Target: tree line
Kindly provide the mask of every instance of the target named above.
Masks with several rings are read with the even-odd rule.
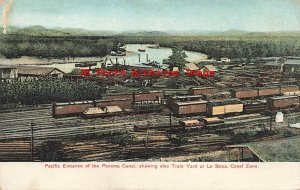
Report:
[[[34,79],[25,81],[5,82],[4,81],[0,82],[0,104],[13,103],[18,103],[30,105],[41,104],[45,104],[53,102],[64,102],[71,101],[90,100],[101,99],[101,95],[105,92],[105,88],[96,82],[83,80],[77,81],[73,81],[65,79],[41,78],[39,79]]]
[[[263,35],[253,36],[249,35],[243,36],[115,36],[111,37],[83,36],[71,36],[67,37],[63,36],[54,37],[46,36],[7,35],[2,35],[0,38],[0,54],[8,58],[14,58],[22,56],[34,56],[46,58],[64,58],[96,56],[105,56],[111,51],[116,51],[118,43],[125,44],[159,44],[160,46],[172,48],[180,46],[185,50],[201,52],[212,58],[219,58],[223,57],[234,58],[245,58],[283,56],[300,56],[300,39],[296,36],[269,36]]]
[[[233,58],[247,58],[266,57],[289,56],[300,56],[300,39],[295,36],[245,36],[241,37],[231,36],[211,36],[207,37],[203,36],[168,36],[146,37],[132,37],[124,36],[121,40],[122,43],[127,43],[142,44],[153,43],[158,44],[163,47],[181,47],[185,50],[199,52],[203,53],[207,55],[211,58],[220,58],[224,57]]]
[[[114,38],[102,37],[93,37],[95,38],[87,37],[37,37],[33,36],[11,35],[6,36],[0,36],[0,54],[8,58],[17,58],[23,56],[33,56],[45,58],[68,58],[77,57],[100,56],[104,56],[117,47],[117,42]]]

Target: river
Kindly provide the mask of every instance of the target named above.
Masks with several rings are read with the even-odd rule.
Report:
[[[13,59],[7,59],[1,58],[0,63],[12,65],[20,64],[33,65],[44,67],[54,67],[59,69],[67,73],[72,71],[75,67],[75,63],[64,63],[67,62],[77,62],[92,61],[97,62],[97,67],[100,67],[101,65],[100,61],[108,58],[107,64],[108,62],[109,64],[111,59],[115,64],[117,57],[120,64],[125,62],[130,65],[143,63],[145,63],[147,55],[150,61],[156,61],[162,64],[163,59],[167,59],[172,53],[172,48],[167,48],[157,47],[156,45],[144,44],[143,45],[139,44],[128,44],[124,46],[126,47],[127,55],[125,56],[121,56],[115,57],[117,56],[97,57],[86,57],[76,58],[73,60],[69,60],[47,59],[43,59],[31,57],[25,57]],[[199,62],[207,59],[207,55],[197,52],[185,51],[187,56],[186,60],[190,62]],[[141,48],[146,50],[144,52],[140,52],[137,50]],[[139,62],[139,54],[140,56],[140,63]]]

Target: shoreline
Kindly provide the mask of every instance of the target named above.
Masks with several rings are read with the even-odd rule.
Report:
[[[102,57],[93,56],[91,57],[78,57],[67,59],[68,58],[64,59],[51,58],[51,59],[35,57],[25,56],[23,56],[19,58],[15,58],[9,59],[2,57],[0,57],[0,65],[44,65],[63,64],[71,64],[85,62],[99,62],[103,61],[107,58],[108,60],[117,58],[120,59],[130,57],[136,55],[136,53],[134,52],[128,51],[127,53],[126,51],[126,56],[113,56],[109,55]]]
[[[105,60],[107,58],[109,62],[110,59],[114,61],[117,57],[120,60],[139,55],[137,54],[139,53],[132,51],[126,51],[126,56],[113,56],[109,55],[102,57],[95,56],[87,57],[77,57],[68,59],[68,58],[63,59],[53,58],[43,58],[37,57],[23,56],[20,58],[16,58],[8,59],[4,57],[0,57],[0,65],[34,65],[39,66],[48,65],[54,65],[58,64],[65,65],[78,63],[87,62],[101,62]],[[196,57],[194,56],[192,61],[189,62],[199,62],[204,61],[208,59],[208,56],[200,52],[187,51],[185,50],[186,53],[200,54]],[[142,44],[146,47],[152,49],[169,49],[171,48],[163,47],[159,46],[159,44]]]

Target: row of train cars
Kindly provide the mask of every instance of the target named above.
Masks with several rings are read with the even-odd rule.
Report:
[[[286,85],[284,86],[272,86],[232,89],[226,92],[219,92],[215,87],[200,87],[188,89],[185,95],[179,95],[175,96],[166,94],[162,91],[154,91],[107,95],[100,100],[59,103],[53,103],[52,110],[54,117],[65,117],[69,116],[80,115],[85,118],[104,117],[127,114],[135,114],[155,112],[159,112],[165,109],[170,109],[174,116],[204,115],[208,117],[212,117],[216,116],[221,117],[225,115],[236,115],[246,113],[254,113],[279,111],[283,111],[289,109],[299,109],[300,97],[299,85]]]

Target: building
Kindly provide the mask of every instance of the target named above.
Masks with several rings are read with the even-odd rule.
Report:
[[[191,70],[199,70],[199,68],[196,64],[192,63],[187,63],[186,65],[185,63],[185,68]]]
[[[18,71],[18,78],[22,81],[26,79],[30,79],[42,77],[43,77],[62,78],[64,78],[63,77],[65,73],[62,71],[56,68],[45,67],[29,66],[19,66],[17,67]]]
[[[13,80],[17,79],[18,75],[18,69],[15,67],[14,67],[7,65],[1,65],[0,68],[0,80]]]
[[[229,63],[231,60],[228,58],[224,57],[220,59],[221,61],[222,62]]]
[[[299,73],[300,71],[300,57],[288,57],[286,61],[284,63],[283,67],[283,71],[286,73]]]
[[[258,162],[256,161],[269,162],[300,162],[300,148],[299,150],[300,142],[300,136],[295,136],[297,137],[293,137],[273,140],[263,141],[254,142],[236,145],[227,145],[228,152],[228,156],[227,161],[251,161]],[[237,150],[237,154],[230,154],[235,151],[232,150]]]
[[[217,72],[218,70],[215,66],[211,65],[205,65],[201,67],[200,70],[203,71],[207,71],[205,70]]]

